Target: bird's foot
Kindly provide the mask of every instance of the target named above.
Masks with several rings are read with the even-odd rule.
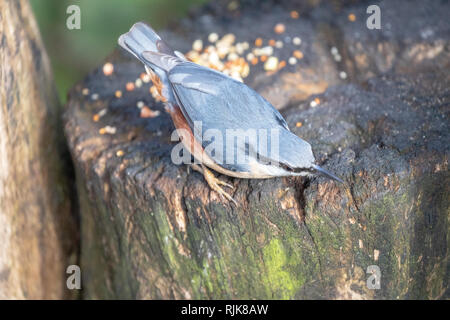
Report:
[[[235,187],[215,177],[212,171],[207,168],[206,166],[202,165],[192,164],[191,166],[193,170],[197,171],[201,173],[202,173],[210,188],[215,191],[222,197],[226,198],[227,200],[231,201],[237,206],[238,206],[237,202],[231,197],[231,195],[224,191],[222,187],[220,186],[224,186],[233,189]]]

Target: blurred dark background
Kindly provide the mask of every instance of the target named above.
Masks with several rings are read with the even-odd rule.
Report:
[[[116,45],[118,36],[129,29],[134,22],[142,20],[149,22],[157,29],[165,27],[169,22],[186,15],[191,7],[198,6],[208,1],[206,0],[135,0],[131,1],[111,0],[30,0],[49,56],[52,63],[56,84],[61,101],[65,103],[67,92],[73,85],[77,81],[98,65],[113,49]],[[81,30],[69,30],[66,26],[66,19],[70,16],[66,12],[68,5],[78,5],[81,10]]]

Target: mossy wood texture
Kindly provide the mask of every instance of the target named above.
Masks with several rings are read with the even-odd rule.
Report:
[[[207,186],[202,176],[172,163],[170,136],[174,128],[162,105],[150,98],[148,84],[129,92],[125,90],[126,83],[135,80],[144,69],[131,57],[115,52],[106,60],[114,64],[114,73],[108,77],[103,74],[101,65],[71,90],[65,120],[65,131],[75,164],[81,217],[81,259],[84,298],[197,299],[209,298],[274,299],[301,299],[324,298],[351,299],[448,298],[449,260],[449,178],[448,169],[449,139],[448,114],[449,60],[447,24],[442,24],[439,17],[449,4],[436,1],[430,15],[422,15],[423,3],[383,2],[382,12],[388,12],[383,23],[391,25],[389,30],[368,30],[365,26],[365,5],[351,5],[338,8],[325,4],[305,7],[300,19],[290,19],[291,2],[265,5],[257,12],[243,0],[238,14],[222,11],[220,4],[212,4],[164,35],[173,47],[186,51],[195,38],[206,39],[210,31],[236,34],[238,40],[252,43],[257,36],[278,37],[272,30],[276,22],[285,22],[287,35],[302,37],[303,60],[274,74],[265,73],[261,64],[252,67],[246,82],[255,88],[281,110],[293,132],[311,143],[320,163],[346,181],[343,185],[326,179],[284,178],[264,180],[246,180],[219,176],[236,187],[231,196],[240,204],[237,208],[225,202]],[[381,272],[381,289],[373,290],[367,286],[367,267],[377,265]],[[140,118],[139,101],[162,113],[157,118]],[[294,47],[286,45],[275,54],[288,58]],[[427,40],[419,34],[423,27],[434,31]],[[337,61],[329,49],[335,46],[343,60]],[[346,18],[350,12],[357,16],[354,25]],[[120,99],[115,95],[116,89],[124,92]],[[408,19],[408,30],[403,29],[404,19]],[[317,107],[309,103],[318,97]],[[339,77],[343,70],[349,78]]]

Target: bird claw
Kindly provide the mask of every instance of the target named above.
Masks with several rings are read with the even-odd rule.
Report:
[[[238,203],[232,198],[232,196],[225,191],[219,186],[225,186],[231,189],[235,189],[233,188],[235,187],[215,177],[213,173],[203,165],[201,167],[196,164],[192,164],[194,165],[191,165],[192,169],[199,172],[203,174],[204,177],[210,188],[218,193],[221,197],[221,198],[225,198],[229,201],[232,201],[238,207]]]
[[[222,198],[222,199],[225,198],[229,201],[231,201],[237,206],[238,206],[237,202],[233,199],[231,195],[223,190],[219,185],[221,181],[219,179],[215,178],[214,177],[215,181],[207,181],[211,189],[217,192]]]
[[[233,190],[234,190],[234,186],[223,181],[217,178],[216,177],[216,182],[220,185],[226,186],[227,187]]]

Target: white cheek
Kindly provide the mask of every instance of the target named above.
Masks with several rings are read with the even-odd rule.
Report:
[[[250,170],[253,175],[266,176],[284,176],[291,175],[290,173],[283,169],[279,167],[271,165],[266,165],[258,162],[253,159],[252,158],[249,162]]]

